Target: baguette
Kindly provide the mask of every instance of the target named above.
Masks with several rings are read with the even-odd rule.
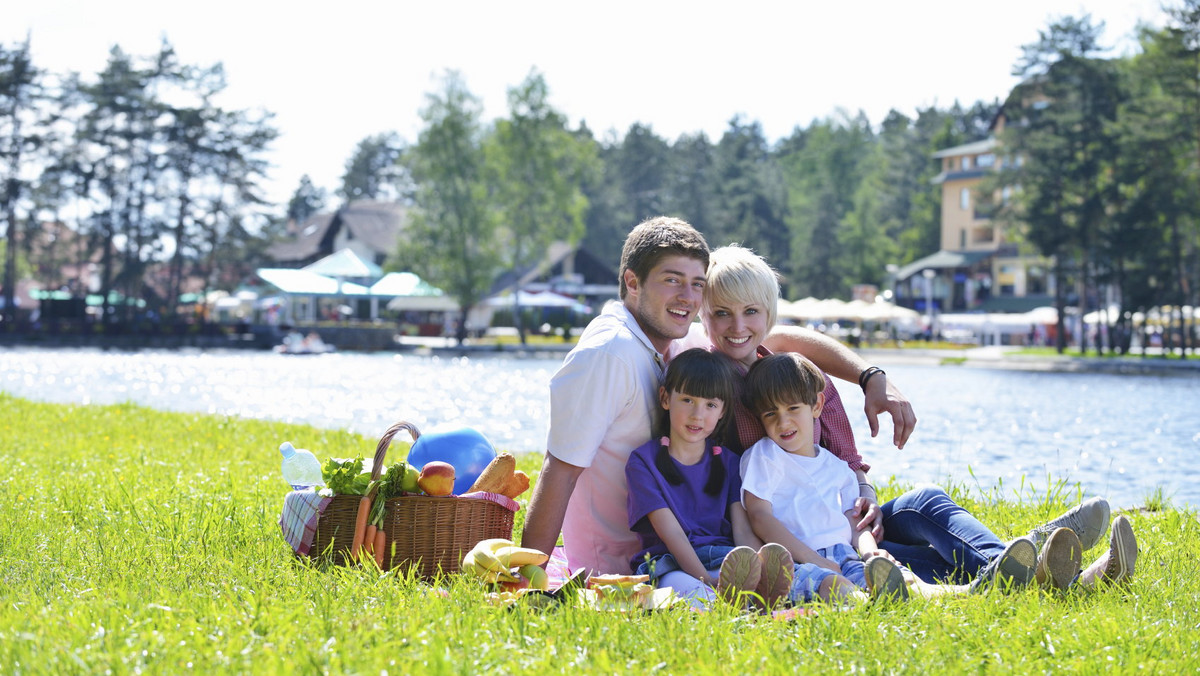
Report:
[[[515,469],[515,457],[508,453],[502,453],[494,457],[467,492],[483,491],[494,493],[501,493],[511,478]]]
[[[530,488],[530,480],[527,474],[521,470],[516,470],[505,485],[499,492],[509,498],[514,499],[521,494]]]

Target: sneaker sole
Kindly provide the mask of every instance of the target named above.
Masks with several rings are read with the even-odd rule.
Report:
[[[1060,528],[1051,534],[1043,548],[1038,561],[1036,578],[1042,585],[1064,590],[1068,588],[1080,572],[1082,559],[1082,546],[1076,533],[1068,528]]]
[[[1008,548],[1003,552],[996,572],[994,584],[998,585],[1017,587],[1029,584],[1035,578],[1037,558],[1036,549],[1031,540],[1019,539],[1010,544]]]
[[[781,599],[789,596],[793,579],[793,572],[794,560],[786,548],[776,543],[768,543],[761,548],[757,554],[761,562],[761,576],[755,591],[761,598],[763,603],[769,608],[774,606]]]
[[[909,595],[907,586],[900,568],[891,561],[883,557],[873,557],[865,563],[865,576],[872,598],[889,598],[901,601],[907,601]]]
[[[723,561],[719,571],[717,592],[733,602],[742,591],[755,591],[761,576],[761,564],[756,552],[748,547],[740,546],[732,550]]]

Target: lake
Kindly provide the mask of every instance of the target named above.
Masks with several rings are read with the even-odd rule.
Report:
[[[877,362],[911,400],[920,421],[904,451],[890,446],[891,422],[885,417],[880,438],[870,439],[857,384],[837,382],[875,481],[961,483],[979,494],[1000,487],[1001,498],[1027,497],[1053,483],[1079,484],[1085,495],[1106,495],[1115,506],[1136,506],[1159,487],[1177,505],[1200,506],[1200,377],[1027,372],[893,363],[879,357]],[[86,349],[0,348],[0,391],[39,401],[106,404],[129,401],[161,409],[308,423],[318,427],[347,429],[376,438],[394,421],[410,420],[425,432],[446,425],[466,425],[483,431],[499,449],[542,453],[549,421],[548,382],[562,359],[495,356],[453,359],[409,354],[345,353],[301,357],[246,351],[109,351]]]

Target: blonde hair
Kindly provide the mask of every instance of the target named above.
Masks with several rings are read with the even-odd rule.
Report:
[[[774,326],[778,317],[779,276],[762,257],[739,245],[730,245],[716,249],[710,252],[706,286],[703,297],[702,312],[711,318],[714,306],[731,306],[745,304],[761,305],[767,314],[767,330]]]

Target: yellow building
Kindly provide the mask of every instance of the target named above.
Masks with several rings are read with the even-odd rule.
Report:
[[[991,218],[995,203],[1002,203],[1010,197],[1009,187],[989,200],[980,200],[980,185],[988,174],[1012,160],[1002,154],[995,135],[1002,130],[1004,117],[999,115],[991,130],[993,135],[984,140],[940,150],[932,156],[941,162],[941,171],[932,182],[941,188],[941,233],[940,250],[901,268],[895,273],[897,297],[901,304],[924,311],[927,297],[932,300],[934,309],[939,312],[988,311],[994,312],[1021,311],[1052,304],[1053,284],[1050,260],[1027,253],[1007,236],[1002,223]]]

